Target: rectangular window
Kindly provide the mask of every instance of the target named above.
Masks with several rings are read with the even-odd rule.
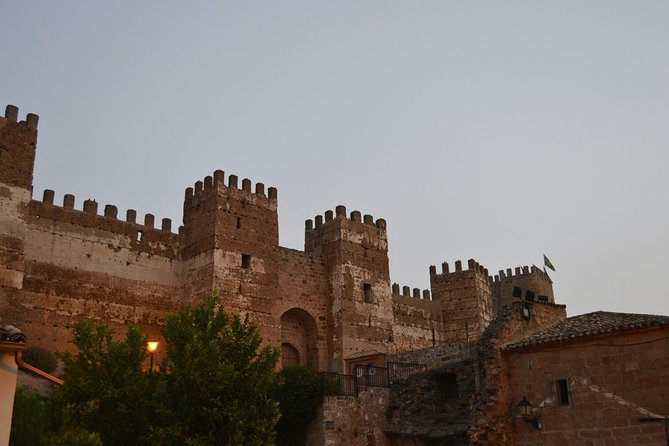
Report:
[[[245,269],[249,269],[250,267],[251,259],[251,255],[247,254],[242,254],[241,261],[241,267]]]
[[[557,402],[559,406],[565,406],[569,405],[569,394],[568,381],[565,379],[556,380]]]
[[[374,302],[373,301],[373,296],[372,285],[370,284],[364,283],[366,284],[363,284],[364,297],[364,301],[368,303]]]

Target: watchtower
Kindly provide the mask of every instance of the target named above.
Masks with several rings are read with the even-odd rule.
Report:
[[[224,172],[218,169],[214,174],[186,189],[184,205],[184,239],[183,256],[187,290],[186,295],[201,299],[216,289],[226,310],[242,313],[258,310],[262,313],[270,312],[271,308],[266,303],[276,288],[276,264],[278,253],[277,189],[270,187],[265,194],[265,185],[257,183],[253,192],[250,179],[243,179],[239,188],[237,175],[228,175],[228,185],[224,184]]]
[[[358,211],[353,211],[347,216],[345,206],[339,205],[334,213],[330,210],[307,221],[305,227],[305,253],[324,256],[326,262],[330,289],[330,300],[328,304],[328,332],[331,369],[343,370],[343,360],[354,353],[370,350],[385,351],[392,336],[393,307],[390,291],[386,222],[382,219],[375,220],[371,215],[363,215]]]
[[[26,205],[30,202],[32,194],[32,184],[37,135],[38,116],[34,114],[27,114],[25,121],[18,121],[18,107],[9,104],[6,108],[4,117],[0,117],[0,302],[17,294],[22,287],[25,266],[24,255],[26,228],[22,218]],[[4,318],[11,318],[15,315],[5,313]]]
[[[486,269],[473,259],[468,259],[468,270],[463,270],[461,261],[455,261],[455,271],[450,271],[449,263],[442,263],[442,274],[437,274],[435,265],[430,267],[430,281],[434,300],[439,300],[442,314],[443,326],[443,339],[452,342],[468,342],[475,341],[483,332],[492,319],[493,313],[491,291],[491,280]]]

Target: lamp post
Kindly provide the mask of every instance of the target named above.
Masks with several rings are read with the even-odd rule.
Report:
[[[541,424],[538,417],[534,412],[534,408],[524,395],[521,401],[518,402],[516,406],[519,414],[525,422],[531,425],[536,429],[541,429]]]
[[[148,341],[147,344],[147,350],[150,354],[150,371],[153,371],[154,359],[154,353],[160,343],[157,341]]]

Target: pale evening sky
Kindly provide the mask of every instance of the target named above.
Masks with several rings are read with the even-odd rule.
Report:
[[[388,220],[391,281],[413,287],[428,288],[428,265],[474,258],[494,273],[503,268],[541,263],[545,252],[558,270],[552,274],[557,303],[566,303],[569,315],[599,310],[669,314],[669,1],[461,1],[157,2],[21,1],[0,5],[0,102],[40,115],[34,197],[41,199],[43,188],[55,189],[58,203],[66,192],[76,194],[78,210],[86,198],[117,205],[121,216],[128,207],[179,223],[184,189],[218,169],[279,188],[280,245],[302,249],[304,220],[341,204]]]

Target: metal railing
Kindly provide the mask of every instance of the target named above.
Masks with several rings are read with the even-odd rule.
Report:
[[[399,379],[403,379],[407,378],[411,374],[419,372],[426,368],[426,364],[392,362],[388,362],[387,365],[388,367],[389,383],[393,383]]]
[[[325,382],[326,395],[337,396],[358,396],[358,388],[355,375],[351,375],[331,372],[321,372],[320,374],[323,378]]]
[[[326,394],[333,396],[358,396],[360,387],[389,387],[391,383],[395,382],[399,379],[403,379],[413,373],[417,373],[426,367],[424,364],[408,363],[389,362],[387,368],[370,365],[356,365],[354,368],[354,374],[345,374],[330,372],[320,372],[326,384]]]
[[[354,369],[357,384],[360,386],[381,387],[389,387],[388,370],[387,368],[380,367],[372,365],[356,365]]]

